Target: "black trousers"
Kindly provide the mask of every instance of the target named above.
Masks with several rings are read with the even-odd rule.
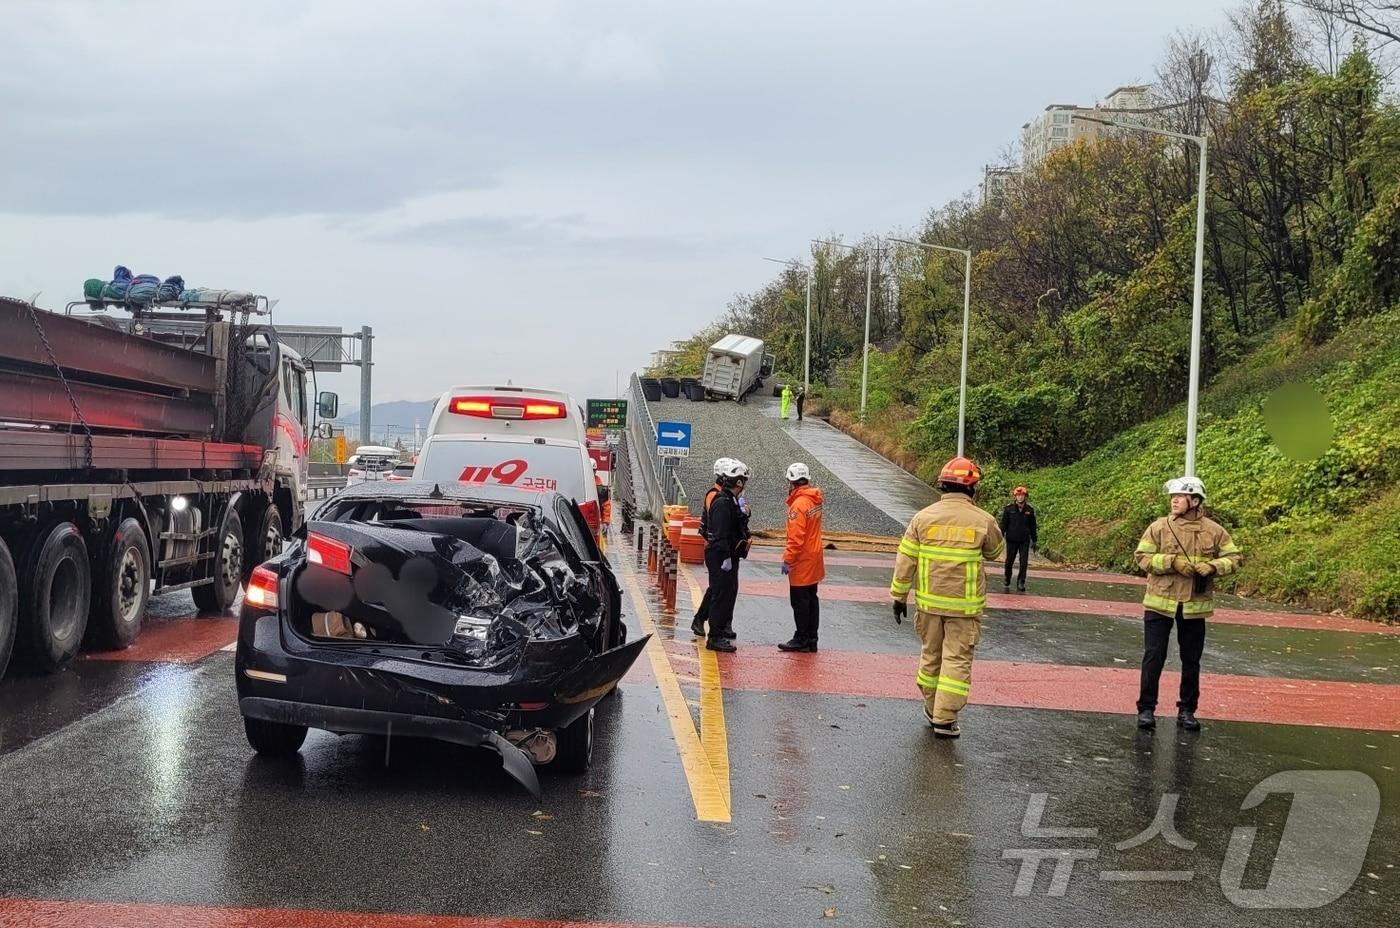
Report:
[[[727,556],[717,549],[707,549],[705,555],[709,584],[709,598],[707,619],[709,623],[709,638],[715,638],[722,632],[732,629],[734,607],[737,599],[739,583],[738,578],[738,557],[732,557],[731,571],[724,571],[720,566]]]
[[[711,607],[713,586],[708,586],[703,594],[695,615],[695,619],[704,622],[708,620]],[[735,582],[738,583],[738,575],[740,568],[741,560],[736,559],[733,564],[733,572],[735,576]]]
[[[793,611],[796,629],[794,639],[814,642],[818,639],[819,611],[818,584],[803,586],[790,586],[790,601]]]
[[[795,401],[798,422],[803,420],[803,408],[805,400],[805,395],[798,394]]]
[[[1018,587],[1023,589],[1025,586],[1030,548],[1030,539],[1016,541],[1006,540],[1005,585],[1010,586],[1013,568],[1013,563],[1019,555],[1020,562],[1018,578]]]
[[[1178,708],[1195,712],[1198,703],[1200,682],[1200,663],[1206,635],[1206,621],[1202,619],[1184,619],[1179,604],[1174,619],[1148,610],[1144,618],[1145,646],[1141,672],[1140,694],[1137,705],[1138,710],[1155,710],[1158,700],[1159,681],[1166,660],[1173,622],[1176,624],[1178,647],[1182,668]]]

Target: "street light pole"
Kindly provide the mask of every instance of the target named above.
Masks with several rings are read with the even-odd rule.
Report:
[[[970,249],[961,249],[897,238],[891,240],[898,243],[925,249],[950,252],[963,255],[965,260],[964,305],[962,335],[958,424],[957,456],[962,457],[965,453],[965,424],[969,342],[970,332],[970,286],[972,270],[972,253]]]
[[[1203,267],[1204,233],[1207,187],[1207,137],[1185,134],[1133,122],[1099,118],[1075,113],[1071,118],[1127,129],[1131,129],[1194,143],[1199,151],[1192,317],[1188,391],[1187,423],[1184,476],[1195,476],[1203,305]]]
[[[860,404],[860,422],[865,420],[868,379],[868,361],[870,345],[869,341],[872,295],[874,251],[869,251],[867,255],[866,270],[866,297],[862,377]],[[824,240],[813,240],[813,243],[855,250],[856,246],[849,244]],[[876,248],[879,243],[878,236],[874,243]]]
[[[804,343],[804,394],[810,392],[811,321],[811,303],[813,270],[810,264],[806,265],[794,260],[786,260],[764,257],[763,260],[786,265],[792,267],[803,268],[806,272],[806,313]]]

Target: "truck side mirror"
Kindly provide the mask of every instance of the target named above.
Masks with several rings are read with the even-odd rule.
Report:
[[[322,391],[318,397],[318,412],[321,418],[326,419],[333,419],[337,417],[338,413],[338,394],[328,391]]]

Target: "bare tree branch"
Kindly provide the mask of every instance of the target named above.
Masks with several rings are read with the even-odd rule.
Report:
[[[1400,43],[1400,3],[1395,0],[1293,0],[1298,6],[1342,21],[1354,27],[1380,37],[1389,42]]]

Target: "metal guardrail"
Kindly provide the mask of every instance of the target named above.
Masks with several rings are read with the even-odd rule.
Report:
[[[634,372],[630,380],[631,408],[640,411],[641,415],[629,415],[629,431],[642,474],[647,503],[654,517],[660,517],[660,506],[672,501],[673,497],[667,491],[673,491],[675,487],[666,479],[657,451],[657,428],[642,390],[639,379]]]
[[[346,479],[342,477],[310,477],[307,484],[307,500],[321,500],[326,499],[338,492],[346,486]]]

